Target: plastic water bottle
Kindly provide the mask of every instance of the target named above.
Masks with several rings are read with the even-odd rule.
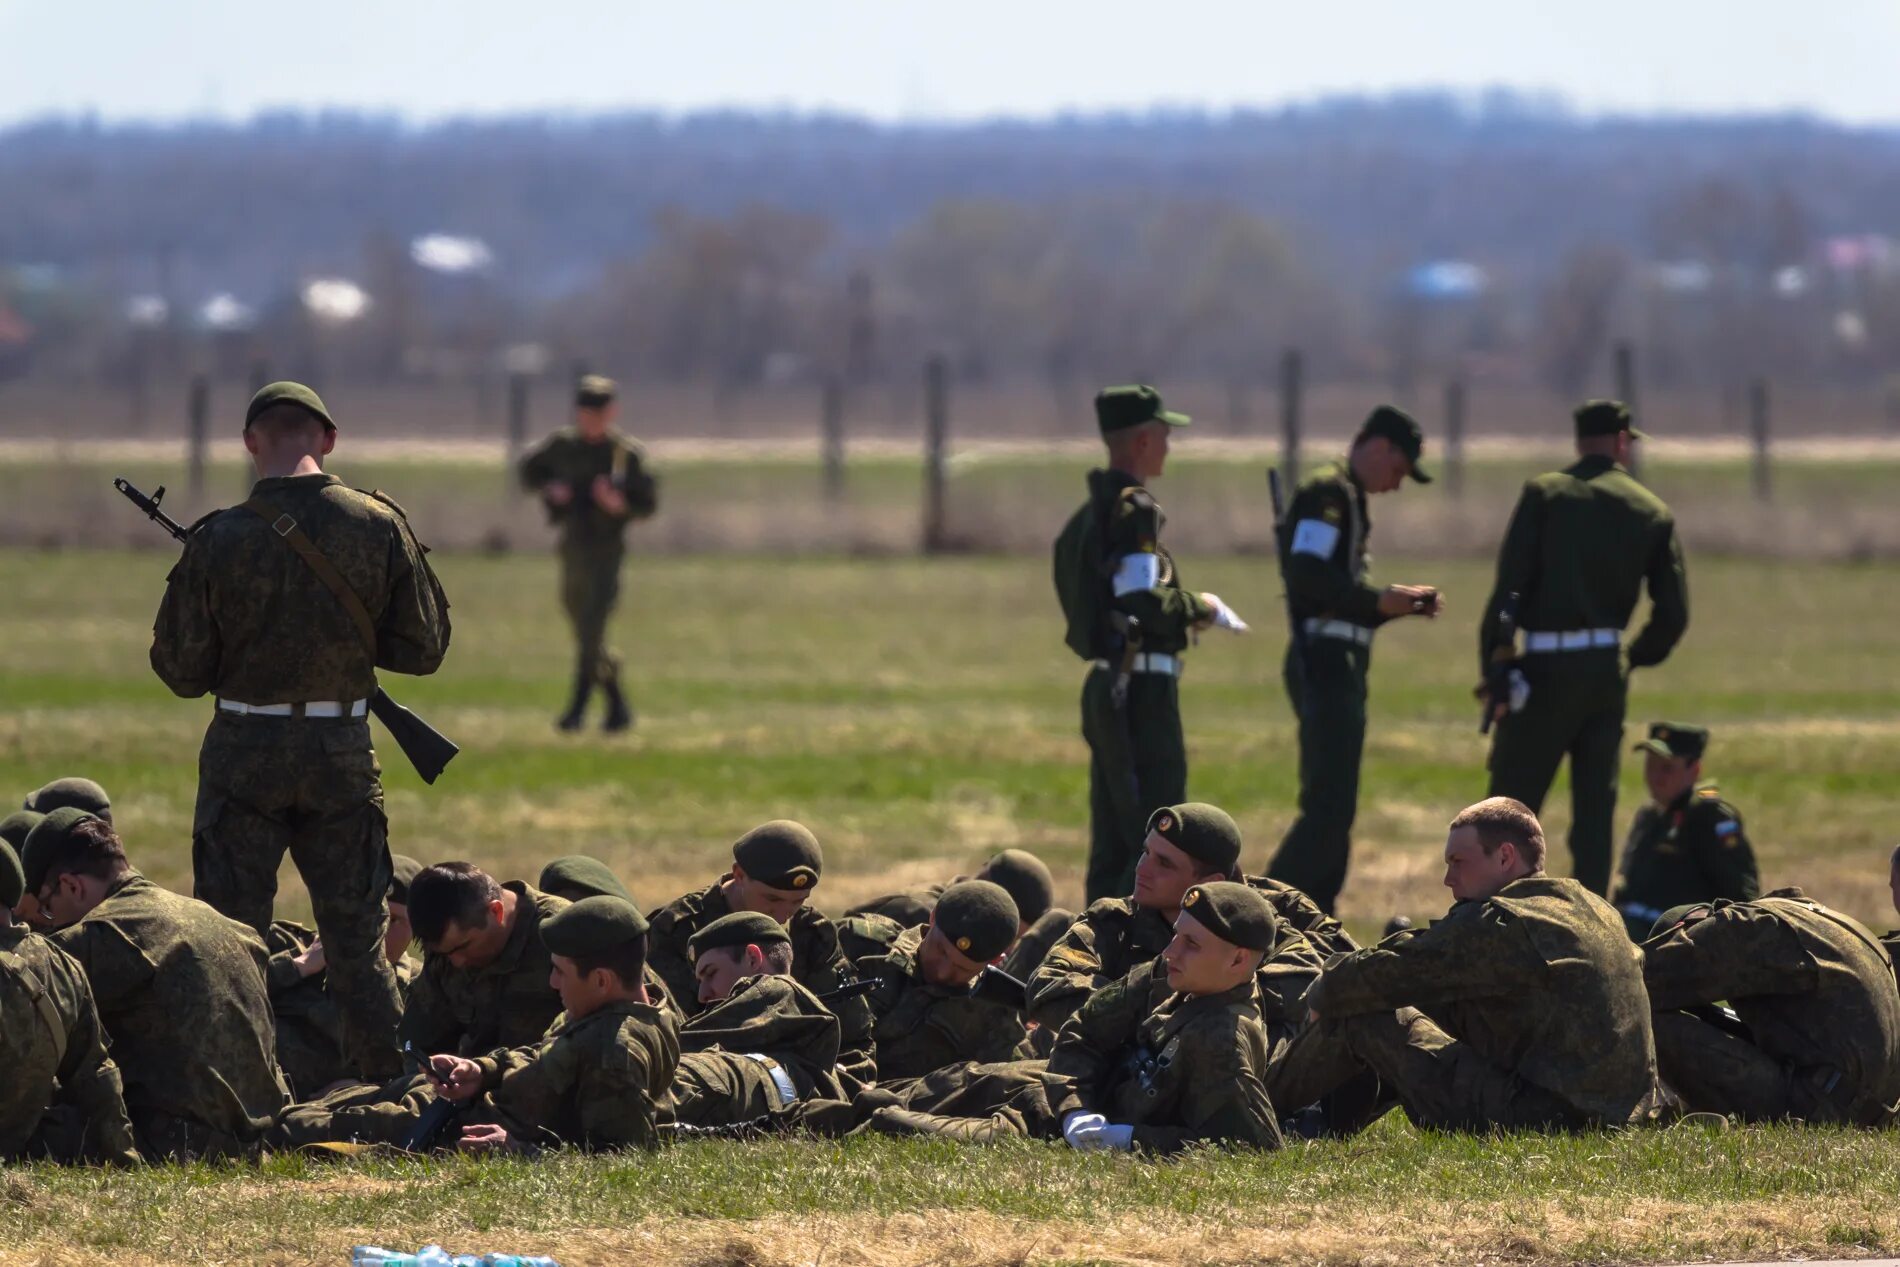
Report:
[[[353,1247],[350,1267],[560,1267],[555,1259],[544,1256],[527,1256],[499,1253],[480,1255],[459,1254],[451,1255],[438,1245],[431,1244],[414,1253],[364,1245]]]

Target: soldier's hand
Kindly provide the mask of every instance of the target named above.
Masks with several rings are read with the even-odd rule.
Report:
[[[449,1054],[440,1054],[429,1057],[427,1074],[445,1098],[458,1103],[472,1099],[480,1092],[482,1077],[480,1066],[473,1060]]]
[[[507,1148],[514,1142],[506,1128],[498,1124],[471,1124],[463,1127],[457,1145],[459,1150],[467,1152],[481,1152]]]
[[[591,487],[591,496],[598,507],[610,515],[621,516],[627,515],[629,508],[628,503],[623,493],[615,487],[606,475],[597,475]]]
[[[1435,617],[1443,608],[1442,599],[1433,587],[1398,584],[1388,586],[1381,594],[1377,605],[1380,614],[1389,618],[1394,618],[1417,614]]]
[[[567,505],[573,500],[573,488],[564,481],[550,481],[542,487],[541,493],[544,500],[549,504],[556,507],[562,507]]]
[[[327,963],[324,948],[318,937],[303,951],[293,958],[293,964],[302,978],[308,978],[324,971]]]

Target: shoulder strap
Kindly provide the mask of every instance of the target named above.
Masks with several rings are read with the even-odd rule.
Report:
[[[377,640],[374,622],[362,600],[346,579],[301,529],[290,515],[280,512],[263,498],[253,496],[240,507],[258,516],[297,553],[338,600],[352,619],[372,658],[376,656]]]
[[[63,1067],[67,1048],[67,1035],[64,1022],[44,982],[20,956],[8,951],[0,951],[0,968],[4,968],[22,982],[32,997],[37,1012],[53,1043],[56,1055],[55,1067]]]

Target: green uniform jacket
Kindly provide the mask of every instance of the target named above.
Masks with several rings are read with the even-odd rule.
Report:
[[[681,897],[650,916],[648,964],[665,983],[684,1016],[691,1018],[703,1008],[687,943],[695,932],[733,910],[720,881],[704,889]],[[858,978],[841,948],[838,929],[821,913],[808,904],[800,907],[786,925],[793,952],[792,978],[816,995],[824,995]],[[837,1013],[841,1028],[841,1066],[854,1077],[868,1082],[876,1076],[871,1060],[871,1011],[862,996],[839,1002]]]
[[[1620,878],[1612,898],[1635,940],[1646,941],[1656,920],[1674,906],[1711,900],[1750,901],[1759,895],[1759,876],[1756,860],[1739,811],[1723,798],[1714,782],[1704,782],[1687,791],[1665,810],[1648,803],[1635,814],[1620,864]]]
[[[261,479],[252,491],[295,520],[361,599],[377,629],[377,646],[372,657],[349,613],[319,577],[261,518],[239,507],[216,512],[195,524],[169,580],[155,623],[150,659],[156,674],[180,697],[212,694],[256,705],[368,698],[376,689],[375,669],[411,674],[433,674],[449,649],[450,625],[446,598],[400,508],[384,497],[347,488],[332,475]]]
[[[1667,657],[1688,626],[1689,608],[1684,557],[1669,507],[1610,458],[1590,456],[1561,471],[1538,476],[1525,485],[1498,556],[1496,583],[1480,625],[1480,667],[1488,667],[1499,640],[1498,613],[1508,592],[1520,593],[1517,627],[1530,631],[1567,631],[1626,627],[1646,582],[1652,605],[1649,620],[1626,650],[1631,668],[1657,665]]]
[[[425,954],[422,969],[411,984],[399,1034],[399,1042],[412,1043],[422,1055],[453,1054],[471,1057],[498,1049],[524,1047],[540,1040],[561,1012],[560,997],[550,985],[551,959],[541,939],[541,921],[570,905],[565,899],[543,893],[518,880],[501,885],[516,896],[517,920],[499,957],[477,969],[458,968],[442,955]]]
[[[538,1043],[478,1058],[495,1115],[524,1143],[598,1150],[657,1146],[656,1107],[671,1081],[680,1057],[677,1021],[671,1013],[649,1004],[619,1001],[572,1023],[562,1017]]]
[[[949,885],[971,877],[959,876],[952,881],[935,883],[881,896],[848,908],[845,912],[846,917],[877,915],[890,919],[904,929],[928,922],[941,895]]]
[[[1801,897],[1799,890],[1782,890],[1753,902],[1716,902],[1709,917],[1679,927],[1644,945],[1644,976],[1652,1006],[1660,1013],[1725,1001],[1748,1028],[1755,1046],[1790,1067],[1799,1088],[1838,1107],[1843,1120],[1865,1125],[1885,1124],[1900,1096],[1900,991],[1896,991],[1892,959],[1873,933],[1852,919]]]
[[[1513,881],[1487,902],[1462,902],[1424,931],[1392,937],[1330,964],[1308,995],[1308,1005],[1327,1019],[1416,1007],[1442,1029],[1493,1064],[1563,1099],[1587,1118],[1609,1125],[1627,1124],[1648,1108],[1656,1088],[1656,1057],[1639,951],[1631,945],[1613,908],[1572,879],[1537,875]]]
[[[1377,611],[1381,590],[1366,583],[1370,525],[1366,494],[1344,461],[1324,464],[1299,485],[1286,512],[1286,529],[1279,542],[1280,563],[1294,617],[1336,619],[1375,628],[1386,619]]]
[[[1094,994],[1061,1031],[1048,1064],[1048,1073],[1068,1080],[1073,1091],[1054,1106],[1059,1121],[1072,1111],[1099,1112],[1112,1123],[1132,1124],[1135,1144],[1156,1152],[1173,1152],[1195,1143],[1219,1143],[1271,1149],[1282,1145],[1278,1119],[1264,1086],[1268,1063],[1268,1042],[1250,983],[1208,997],[1171,994],[1157,1007],[1151,1006],[1153,972],[1145,966]]]
[[[1055,1034],[1094,991],[1126,976],[1131,970],[1158,957],[1174,936],[1172,926],[1160,912],[1135,906],[1128,898],[1103,898],[1091,904],[1053,945],[1028,980],[1028,1018]]]
[[[82,919],[51,937],[84,968],[123,1081],[126,1107],[135,1126],[164,1117],[194,1124],[243,1143],[259,1138],[289,1098],[275,1062],[274,1026],[264,976],[267,953],[256,933],[198,901],[165,890],[132,870]]]
[[[728,998],[693,1017],[681,1030],[682,1061],[669,1093],[668,1107],[677,1120],[697,1127],[747,1121],[788,1108],[765,1064],[751,1057],[759,1054],[779,1064],[790,1076],[800,1099],[842,1100],[849,1097],[836,1072],[839,1050],[838,1020],[813,994],[788,976],[767,975],[740,980]]]
[[[279,920],[272,922],[265,939],[270,955],[266,970],[267,987],[276,1023],[277,1060],[297,1099],[308,1099],[327,1084],[356,1076],[342,1050],[340,1014],[327,989],[327,971],[304,977],[294,962],[316,940],[316,931],[293,921]],[[392,964],[399,992],[406,995],[421,966],[407,955]]]
[[[1088,473],[1089,499],[1071,518],[1054,544],[1054,583],[1067,622],[1066,643],[1085,661],[1119,656],[1123,642],[1110,621],[1112,611],[1139,619],[1144,652],[1177,654],[1187,646],[1192,626],[1212,613],[1197,593],[1183,589],[1172,558],[1159,542],[1165,517],[1147,490],[1121,471],[1095,470]],[[1115,596],[1113,579],[1122,558],[1135,553],[1158,556],[1157,582],[1151,587]]]
[[[47,939],[18,924],[0,929],[0,1067],[7,1071],[0,1079],[0,1161],[21,1159],[51,1106],[64,1106],[76,1114],[80,1138],[75,1159],[138,1163],[118,1069],[106,1052],[106,1037],[85,972],[78,963]]]
[[[927,928],[907,929],[883,956],[867,958],[859,966],[864,976],[878,978],[880,984],[868,997],[875,1019],[874,1036],[878,1081],[885,1083],[921,1076],[943,1066],[963,1062],[987,1063],[1012,1059],[1025,1036],[1025,1027],[1013,1008],[990,999],[974,996],[964,989],[949,990],[925,981],[917,957]]]
[[[657,482],[645,468],[645,456],[640,444],[612,430],[599,442],[587,442],[571,427],[556,432],[520,459],[517,472],[523,487],[538,494],[550,482],[568,483],[574,496],[565,507],[547,507],[552,521],[560,526],[563,548],[583,551],[598,547],[618,548],[627,522],[652,516],[657,507]],[[595,478],[605,475],[615,484],[629,503],[625,514],[611,514],[595,503],[590,491]]]

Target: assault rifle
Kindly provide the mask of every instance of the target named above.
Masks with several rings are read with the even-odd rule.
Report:
[[[1498,640],[1485,667],[1484,678],[1476,692],[1483,708],[1479,734],[1488,734],[1501,709],[1509,711],[1512,692],[1512,675],[1518,664],[1516,641],[1520,595],[1518,591],[1508,591],[1500,604],[1497,619]]]

